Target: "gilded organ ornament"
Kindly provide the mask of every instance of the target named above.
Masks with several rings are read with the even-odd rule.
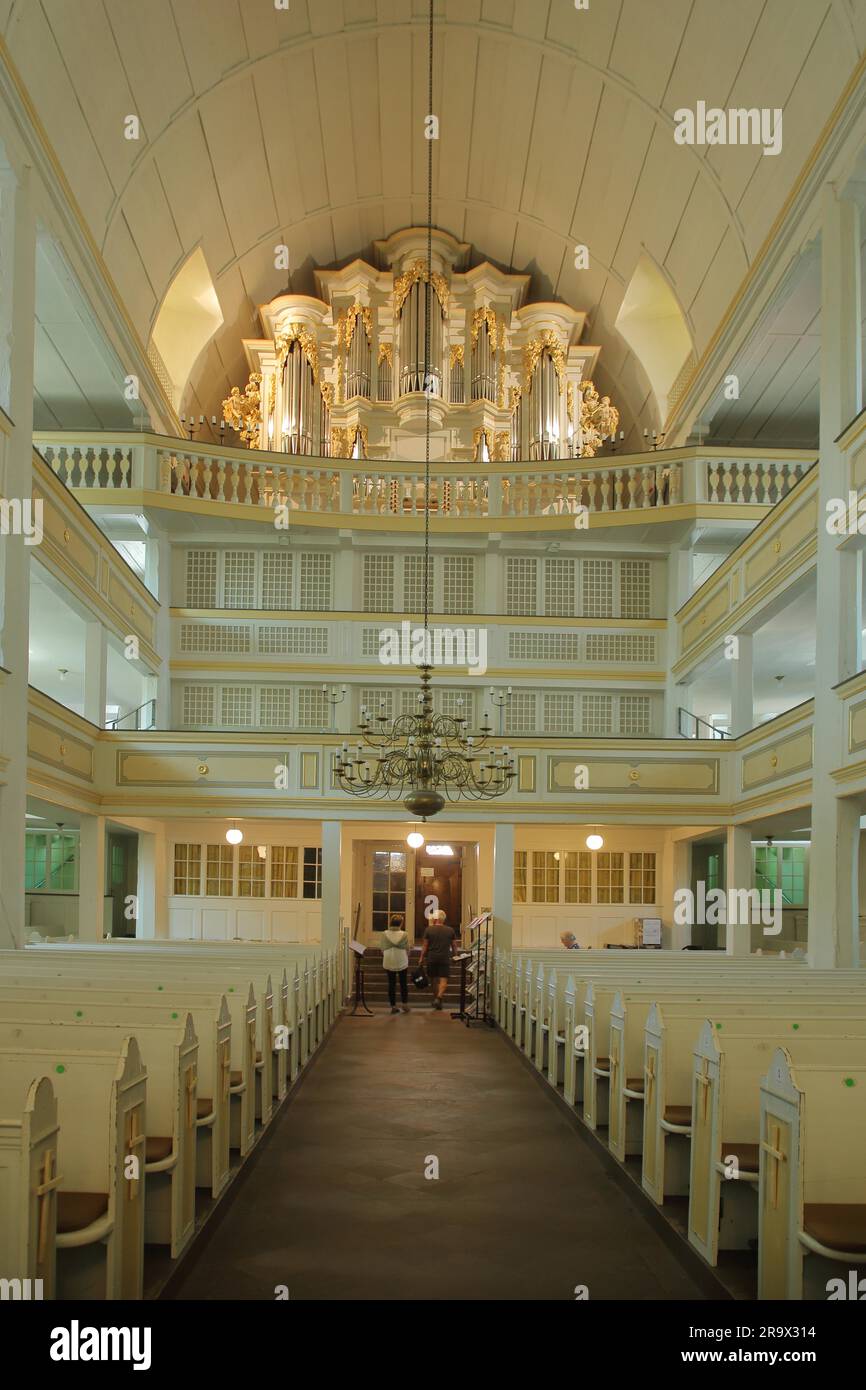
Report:
[[[289,325],[274,341],[280,367],[284,365],[292,343],[298,341],[313,372],[313,380],[317,382],[319,372],[318,345],[314,336],[306,327],[300,324],[294,323]]]
[[[222,402],[223,419],[228,426],[238,432],[242,440],[250,447],[254,447],[258,442],[262,424],[261,401],[261,389],[262,377],[261,373],[252,373],[242,395],[239,387],[233,387],[229,397]]]
[[[619,425],[620,413],[607,396],[600,397],[592,381],[581,383],[580,390],[581,395],[580,414],[581,444],[580,454],[584,457],[594,457],[606,439],[615,435]]]
[[[559,385],[560,395],[562,392],[566,361],[563,347],[554,331],[549,329],[543,331],[527,343],[524,349],[524,386],[528,389],[537,365],[544,351],[548,351],[555,368]]]
[[[427,269],[423,261],[417,260],[412,267],[394,280],[394,298],[396,315],[399,315],[413,285],[421,281],[425,282],[430,281],[438,298],[443,314],[448,315],[449,291],[447,282],[444,276],[434,271],[428,278]]]

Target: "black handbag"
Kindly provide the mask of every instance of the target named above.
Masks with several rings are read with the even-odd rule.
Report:
[[[423,967],[419,967],[412,975],[412,981],[416,988],[420,990],[427,987],[429,983],[429,979]]]

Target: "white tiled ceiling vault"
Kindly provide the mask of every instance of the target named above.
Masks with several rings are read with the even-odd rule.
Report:
[[[586,338],[602,346],[601,384],[623,407],[626,425],[653,426],[647,377],[613,326],[626,288],[644,247],[662,269],[683,308],[699,356],[737,291],[858,61],[866,39],[866,3],[851,0],[594,0],[584,12],[568,0],[436,0],[439,19],[435,106],[442,136],[435,148],[435,220],[484,257],[531,276],[534,297],[562,299],[590,313]],[[397,228],[424,221],[426,144],[419,136],[426,108],[424,0],[292,0],[287,11],[266,0],[0,0],[0,27],[44,129],[144,343],[172,278],[194,247],[203,247],[225,320],[194,368],[188,397],[210,413],[246,372],[240,338],[254,334],[255,308],[284,286],[286,276],[274,268],[274,243],[290,246],[296,291],[312,290],[311,266],[346,262]],[[785,146],[777,158],[752,147],[688,148],[673,143],[673,111],[701,100],[717,106],[783,107]],[[591,269],[574,270],[574,246],[590,247]],[[123,138],[128,114],[141,117],[141,140]]]

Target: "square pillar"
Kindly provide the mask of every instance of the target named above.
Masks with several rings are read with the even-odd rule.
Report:
[[[104,922],[106,887],[106,822],[103,816],[82,816],[80,833],[79,896],[79,915],[78,932],[80,941],[100,941],[104,939]]]
[[[753,661],[753,636],[749,634],[736,634],[737,648],[737,656],[729,658],[731,701],[731,735],[736,737],[749,732],[754,726]]]
[[[107,637],[106,630],[100,622],[88,622],[86,626],[85,641],[85,684],[84,717],[99,728],[104,728],[106,719],[107,661]],[[120,714],[126,713],[120,709]]]
[[[689,596],[691,584],[691,552],[687,549],[671,550],[667,563],[667,596],[666,615],[667,623],[665,635],[667,678],[665,692],[664,736],[670,738],[679,737],[679,709],[687,687],[678,685],[671,670],[678,657],[676,613]]]
[[[751,839],[751,828],[739,826],[728,826],[725,857],[726,899],[730,905],[732,890],[751,890],[753,877]],[[735,924],[728,920],[723,930],[726,954],[736,956],[745,956],[751,954],[751,923]],[[728,918],[732,915],[729,909]]]
[[[10,672],[3,684],[0,729],[0,754],[6,761],[0,807],[0,948],[22,947],[25,940],[25,823],[27,787],[27,766],[29,594],[31,553],[39,547],[27,545],[25,536],[10,534],[0,540],[0,664]],[[0,169],[0,241],[2,245],[4,290],[0,300],[0,400],[9,417],[0,436],[4,496],[29,506],[32,493],[36,225],[30,168],[14,169]],[[38,516],[30,512],[31,530],[38,536]]]
[[[168,846],[165,829],[152,832],[138,832],[138,873],[137,882],[138,914],[136,922],[136,937],[143,939],[165,939],[169,937],[168,903],[170,883],[169,879]]]
[[[808,962],[816,968],[857,968],[860,963],[859,916],[860,806],[853,798],[833,798],[830,810],[831,822],[813,823],[813,835],[809,861],[810,882],[808,928]],[[813,892],[813,880],[820,878],[822,890],[830,895],[833,905],[832,910],[816,904]],[[820,843],[821,861],[818,865],[816,848]]]
[[[342,848],[342,823],[338,821],[324,821],[322,825],[322,888],[321,911],[321,943],[323,951],[327,952],[339,948],[341,916],[340,912]]]
[[[497,949],[509,952],[512,948],[515,828],[513,824],[497,823],[494,830],[493,863],[493,882],[492,905],[494,932],[494,944]]]

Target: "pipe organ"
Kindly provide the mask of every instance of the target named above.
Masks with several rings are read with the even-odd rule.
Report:
[[[429,267],[426,230],[409,228],[374,244],[374,264],[357,259],[342,269],[315,271],[315,297],[287,291],[258,309],[264,336],[243,342],[251,377],[243,391],[237,386],[224,404],[224,417],[250,447],[296,455],[415,460],[421,456],[427,410],[431,416],[434,457],[459,461],[547,461],[593,455],[618,429],[619,415],[607,396],[599,397],[592,380],[601,349],[581,343],[587,315],[567,304],[530,301],[530,276],[506,273],[472,257],[471,248],[442,231],[434,231]],[[429,334],[429,377],[425,382],[425,348]]]

